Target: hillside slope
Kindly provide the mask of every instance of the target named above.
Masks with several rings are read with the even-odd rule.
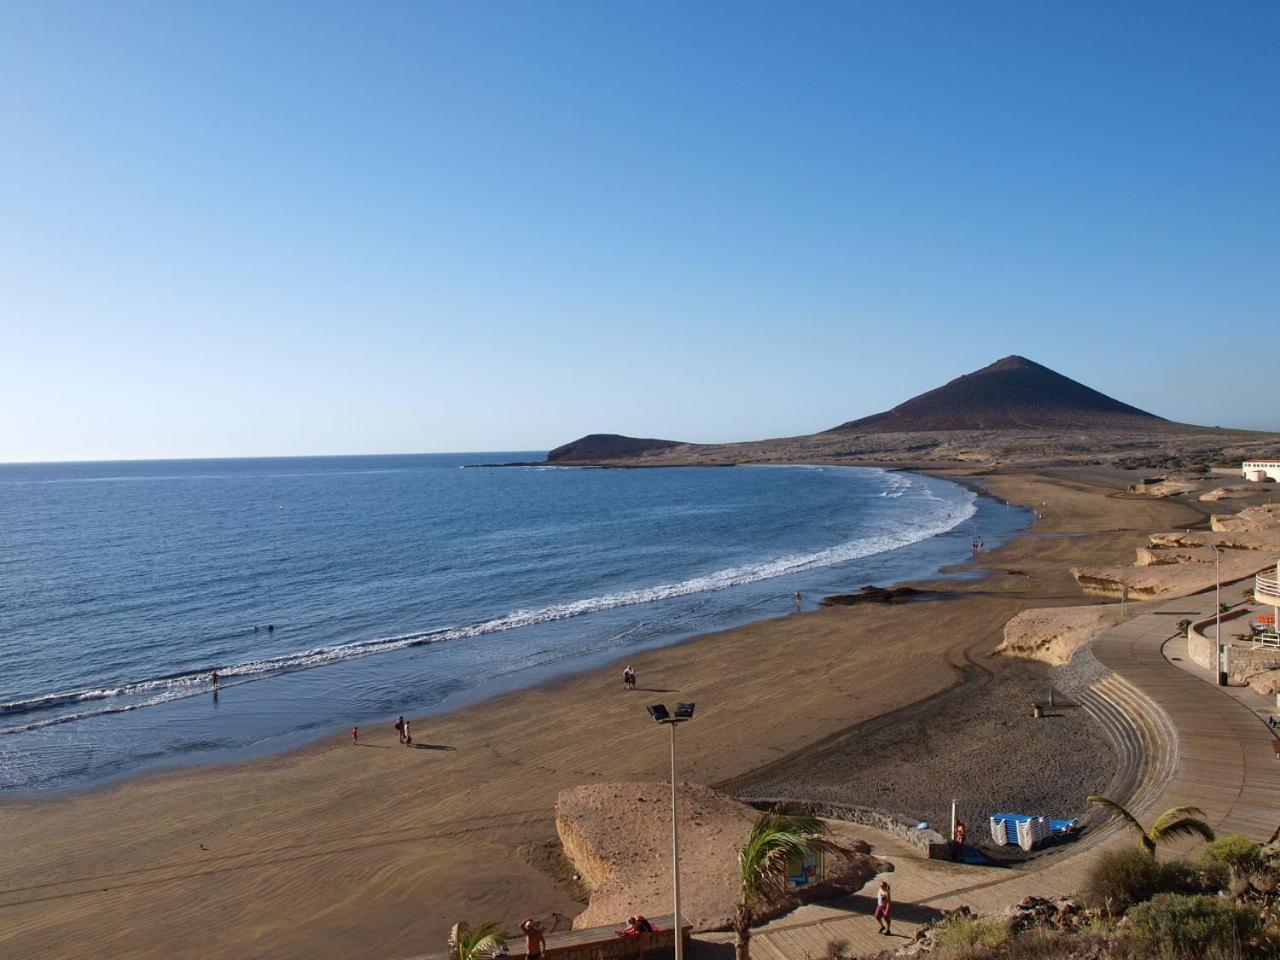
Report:
[[[938,388],[919,395],[887,411],[842,424],[825,433],[880,433],[952,431],[956,430],[1101,429],[1157,430],[1171,424],[1166,420],[1119,401],[1023,357],[1011,355],[977,371],[963,375]]]

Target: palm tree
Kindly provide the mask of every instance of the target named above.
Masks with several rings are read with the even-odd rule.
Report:
[[[1139,848],[1154,859],[1157,845],[1185,836],[1198,836],[1207,841],[1214,841],[1215,835],[1210,825],[1202,819],[1206,815],[1200,808],[1187,805],[1170,808],[1157,817],[1150,830],[1146,830],[1137,819],[1122,805],[1103,796],[1093,795],[1088,797],[1088,802],[1107,808],[1117,814],[1139,834]]]
[[[507,942],[496,923],[484,923],[473,929],[464,921],[454,925],[449,938],[449,960],[483,960],[492,956]]]
[[[764,813],[757,819],[747,840],[739,853],[741,899],[735,911],[734,928],[736,935],[736,960],[749,960],[750,928],[761,905],[772,899],[780,899],[787,894],[786,866],[794,857],[804,858],[816,847],[824,844],[825,828],[817,818],[807,814],[787,815]]]

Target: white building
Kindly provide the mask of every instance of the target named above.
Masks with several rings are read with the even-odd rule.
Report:
[[[1262,481],[1269,478],[1280,482],[1280,460],[1272,460],[1270,461],[1247,461],[1242,464],[1242,472],[1244,480],[1253,481]]]

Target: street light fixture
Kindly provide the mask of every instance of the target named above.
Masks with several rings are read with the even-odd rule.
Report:
[[[1220,596],[1220,558],[1223,548],[1217,544],[1209,544],[1215,555],[1215,648],[1218,664],[1218,680],[1220,685],[1227,686],[1227,672],[1223,647],[1220,640],[1222,606]]]
[[[1220,591],[1220,559],[1222,547],[1216,544],[1210,544],[1211,548],[1214,552],[1215,556],[1215,641],[1220,641],[1221,608]]]
[[[675,960],[683,960],[683,948],[679,875],[679,855],[676,756],[676,727],[681,723],[692,720],[696,704],[689,702],[681,702],[676,705],[673,713],[663,704],[655,704],[648,707],[648,713],[656,722],[670,726],[671,735],[671,781],[673,884]]]

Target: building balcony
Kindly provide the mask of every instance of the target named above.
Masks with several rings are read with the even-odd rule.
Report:
[[[1259,603],[1280,607],[1280,568],[1267,574],[1260,574],[1255,577],[1254,600]]]

